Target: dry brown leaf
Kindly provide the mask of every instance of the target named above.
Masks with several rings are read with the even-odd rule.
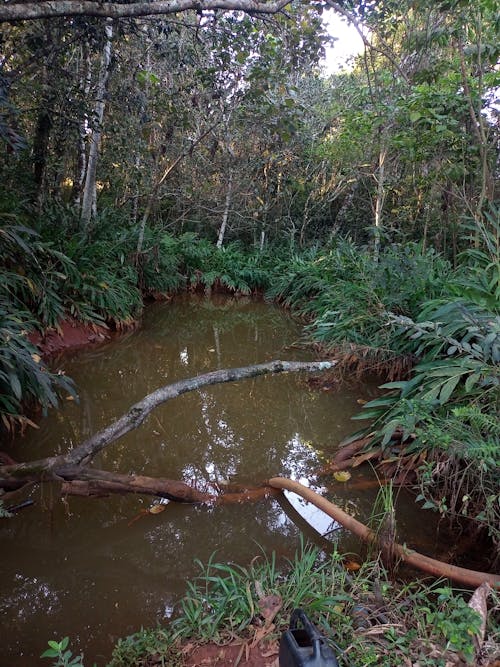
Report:
[[[481,618],[481,624],[478,632],[474,638],[474,642],[477,653],[483,644],[486,630],[487,614],[488,613],[487,606],[487,599],[491,591],[491,586],[486,582],[484,582],[475,590],[468,604],[468,606],[478,613]]]
[[[268,625],[272,622],[276,615],[282,607],[282,598],[278,595],[270,595],[260,599],[258,603],[261,615],[265,618],[265,625]]]
[[[361,568],[361,565],[357,562],[356,561],[348,560],[349,561],[344,561],[344,565],[345,569],[352,572],[357,571]]]
[[[374,458],[380,454],[380,450],[372,450],[372,451],[362,454],[358,456],[354,457],[352,467],[356,467],[360,465],[365,462]]]

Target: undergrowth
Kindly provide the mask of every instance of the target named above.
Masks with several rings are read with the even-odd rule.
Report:
[[[303,546],[283,569],[277,566],[274,554],[254,559],[249,567],[217,563],[212,560],[206,565],[199,563],[200,575],[188,584],[187,593],[178,605],[177,616],[169,625],[155,630],[143,630],[117,642],[109,667],[149,665],[183,665],[182,646],[212,642],[223,644],[239,639],[251,641],[262,624],[258,600],[270,595],[279,596],[281,607],[265,640],[274,643],[288,626],[292,609],[301,607],[327,638],[336,652],[340,665],[363,666],[373,665],[398,666],[409,664],[437,667],[448,665],[475,664],[474,638],[481,623],[479,615],[468,606],[464,595],[439,582],[429,586],[422,583],[405,584],[392,582],[378,561],[366,562],[356,574],[346,572],[342,564],[342,558],[335,550],[331,556],[322,555],[316,548]],[[482,658],[494,655],[499,646],[498,626],[490,619]],[[499,601],[495,595],[489,618],[493,620]]]

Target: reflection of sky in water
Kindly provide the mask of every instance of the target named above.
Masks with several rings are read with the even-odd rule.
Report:
[[[326,534],[341,527],[337,522],[333,521],[330,517],[310,503],[309,503],[295,493],[285,491],[285,495],[287,499],[293,507],[307,522],[312,528],[322,535]],[[306,486],[310,486],[307,479],[298,479],[299,482]],[[321,494],[321,489],[313,489]]]

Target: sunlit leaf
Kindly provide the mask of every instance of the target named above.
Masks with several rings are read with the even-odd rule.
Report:
[[[158,514],[162,512],[166,509],[166,505],[164,504],[156,504],[151,506],[147,511],[151,514]]]

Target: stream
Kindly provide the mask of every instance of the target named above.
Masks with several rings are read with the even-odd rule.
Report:
[[[0,519],[0,667],[51,664],[39,658],[49,640],[69,636],[73,653],[84,652],[86,665],[105,665],[118,638],[142,628],[167,621],[185,588],[185,581],[199,572],[194,560],[205,562],[215,553],[215,560],[247,565],[257,553],[275,551],[279,560],[294,556],[303,528],[311,542],[337,527],[326,515],[291,496],[291,507],[270,499],[254,503],[218,506],[197,506],[169,503],[161,514],[136,516],[155,501],[151,498],[130,495],[99,499],[69,498],[63,503],[55,487],[47,484],[30,492],[35,504],[9,519]],[[210,387],[178,397],[156,410],[140,428],[115,442],[94,461],[97,467],[125,473],[132,472],[181,480],[205,490],[212,482],[257,485],[271,476],[282,475],[303,481],[314,480],[313,472],[337,450],[340,441],[357,427],[350,418],[360,410],[359,402],[376,396],[376,384],[347,387],[336,393],[310,390],[303,375],[289,374],[263,377]],[[218,296],[210,299],[188,296],[147,307],[140,328],[98,347],[67,353],[53,362],[76,381],[80,402],[66,400],[23,437],[3,447],[18,461],[63,453],[125,412],[129,406],[160,386],[220,368],[243,366],[278,359],[310,360],[312,356],[295,345],[300,338],[302,328],[282,310],[259,301]],[[346,484],[322,477],[320,491],[365,522],[370,515],[377,489],[359,490],[360,481],[374,479],[367,466],[361,466]],[[437,527],[430,516],[423,523],[411,496],[399,493],[397,515],[400,540],[419,545],[432,555]],[[331,536],[345,551],[360,551],[359,544],[341,529]],[[312,528],[300,526],[293,508],[306,518]]]

